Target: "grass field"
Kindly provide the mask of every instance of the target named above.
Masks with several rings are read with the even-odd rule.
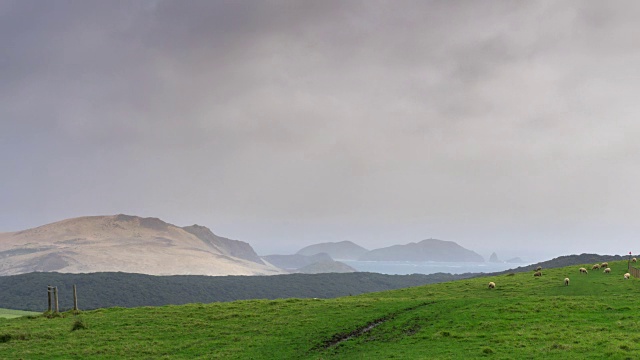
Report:
[[[20,317],[24,316],[35,315],[39,315],[40,313],[33,312],[27,311],[4,309],[0,308],[0,318],[5,318],[7,319]]]
[[[613,272],[609,274],[590,270],[588,275],[579,275],[578,266],[556,269],[543,269],[543,276],[535,279],[532,272],[456,281],[399,290],[326,300],[302,299],[237,301],[239,302],[156,307],[103,309],[55,318],[27,317],[0,321],[0,359],[136,358],[147,359],[193,358],[210,359],[464,359],[482,358],[503,359],[584,359],[589,358],[640,359],[640,283],[639,279],[623,280],[627,262],[610,263]],[[496,282],[496,289],[487,289],[488,281]],[[565,277],[571,278],[569,287],[562,284]],[[590,269],[592,264],[583,264]]]

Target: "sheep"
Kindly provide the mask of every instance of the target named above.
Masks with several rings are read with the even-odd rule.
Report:
[[[634,258],[632,258],[632,262],[635,263],[637,262],[637,260],[634,256]]]
[[[564,285],[567,286],[569,285],[569,280],[570,282],[569,278],[565,278],[564,281]]]
[[[598,264],[596,264],[592,266],[592,270],[596,270],[600,269],[600,265]]]
[[[606,268],[605,268],[603,272],[606,273],[610,273],[611,271],[612,270],[608,267]]]
[[[543,267],[539,266],[534,270],[536,271],[540,271],[543,269],[541,268]]]
[[[494,282],[489,282],[488,287],[490,289],[494,289],[496,286]]]
[[[579,269],[580,274],[581,273],[588,274],[588,272],[586,268],[583,267]]]
[[[534,277],[540,277],[542,276],[541,271],[537,271],[534,273]]]
[[[600,266],[600,268],[607,268],[608,266],[608,262],[603,262]]]
[[[624,275],[624,279],[629,279],[631,275],[629,274],[631,273],[625,273]]]

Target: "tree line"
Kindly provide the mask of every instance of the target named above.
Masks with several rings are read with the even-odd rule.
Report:
[[[52,285],[58,287],[60,311],[64,311],[73,308],[73,284],[77,285],[79,308],[83,310],[117,306],[124,307],[175,305],[190,303],[204,303],[254,299],[307,298],[331,298],[410,287],[471,277],[471,274],[457,275],[440,273],[436,274],[389,275],[363,272],[353,273],[293,274],[266,276],[202,276],[192,275],[170,276],[159,276],[114,272],[79,274],[37,272],[11,276],[0,277],[0,308],[4,308],[44,312],[47,308],[47,286]]]

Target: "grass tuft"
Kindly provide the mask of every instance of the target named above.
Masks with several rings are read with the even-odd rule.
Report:
[[[488,347],[482,350],[483,354],[488,355],[493,354],[494,352],[494,350]]]
[[[23,333],[12,334],[10,333],[3,333],[5,334],[0,334],[0,343],[6,343],[12,340],[29,340],[30,338],[29,334]]]
[[[88,329],[88,326],[84,320],[83,318],[76,318],[73,323],[71,330],[72,331]]]

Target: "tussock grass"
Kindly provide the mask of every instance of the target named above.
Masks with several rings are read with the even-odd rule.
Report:
[[[72,331],[83,330],[88,328],[88,326],[86,322],[85,322],[83,318],[76,318],[73,323],[71,330]]]
[[[67,314],[56,318],[30,317],[0,321],[0,358],[66,358],[243,359],[456,359],[462,358],[523,359],[582,359],[592,357],[618,359],[640,359],[640,310],[636,300],[640,298],[640,279],[623,280],[627,262],[611,262],[612,274],[590,270],[588,275],[579,274],[578,269],[587,264],[555,269],[542,269],[542,277],[534,278],[531,272],[493,276],[327,300],[309,299],[257,300],[176,306],[102,309],[84,312],[81,319]],[[487,289],[488,281],[496,282],[496,289]],[[564,277],[572,279],[569,286],[564,285]],[[82,331],[68,331],[77,326]],[[332,338],[341,340],[331,344]]]

